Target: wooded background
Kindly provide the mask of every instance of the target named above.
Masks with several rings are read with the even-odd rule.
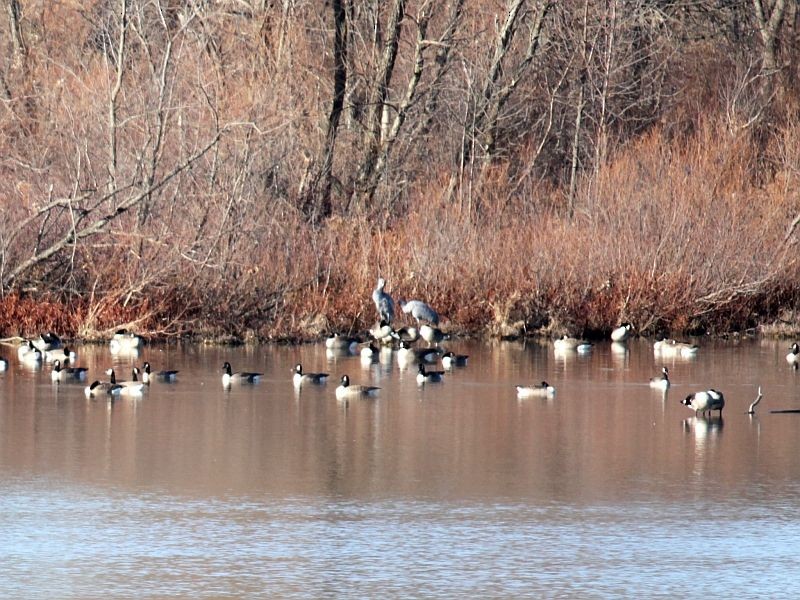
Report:
[[[6,0],[0,71],[0,329],[6,336],[48,328],[89,338],[124,324],[153,335],[224,335],[303,338],[368,326],[375,316],[369,295],[380,273],[395,297],[422,298],[438,308],[456,328],[507,336],[536,330],[602,333],[626,319],[642,331],[725,331],[771,324],[794,326],[799,287],[796,228],[800,220],[799,4],[784,0],[267,1],[263,0]]]

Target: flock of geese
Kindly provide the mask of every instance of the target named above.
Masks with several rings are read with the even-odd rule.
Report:
[[[83,382],[87,380],[88,368],[74,365],[78,358],[76,352],[65,345],[57,334],[49,332],[32,339],[25,339],[17,348],[17,356],[20,363],[30,366],[38,366],[44,363],[53,365],[50,374],[51,380],[56,383]],[[112,399],[119,396],[139,396],[151,382],[157,381],[172,382],[176,380],[178,371],[171,370],[163,371],[153,371],[149,362],[144,362],[141,368],[133,367],[131,380],[118,380],[113,367],[106,370],[107,380],[95,380],[84,388],[86,398],[106,397]],[[142,337],[125,330],[118,330],[108,344],[112,354],[137,353],[142,344]],[[5,371],[8,367],[8,360],[0,357],[0,371]]]
[[[368,340],[337,334],[330,335],[325,342],[327,353],[359,354],[363,363],[368,365],[384,352],[393,352],[402,368],[415,364],[417,384],[442,382],[446,372],[467,365],[468,356],[446,351],[440,344],[450,337],[439,327],[440,317],[430,305],[420,300],[399,301],[400,310],[417,324],[395,328],[395,302],[386,289],[386,280],[380,276],[372,293],[378,321],[370,331]],[[54,382],[81,382],[87,379],[88,368],[73,365],[77,359],[76,352],[64,345],[56,334],[46,333],[35,339],[24,340],[16,349],[19,362],[30,365],[48,363],[52,365],[51,378]],[[144,362],[141,368],[133,367],[131,380],[118,380],[113,369],[106,370],[109,379],[95,380],[84,388],[86,397],[139,396],[152,381],[176,382],[178,370],[152,371],[149,362]],[[725,402],[723,393],[712,388],[687,395],[680,402],[699,415],[705,415],[717,411],[721,417]],[[655,355],[662,358],[686,358],[696,356],[698,345],[671,339],[655,341],[653,348]],[[343,373],[334,392],[338,400],[376,396],[381,389],[377,386],[351,383],[349,375]],[[109,343],[111,353],[137,352],[142,344],[142,337],[121,329],[114,334]],[[233,385],[258,383],[264,374],[256,372],[234,372],[230,363],[226,361],[223,366],[222,383],[226,389]],[[589,353],[593,347],[590,341],[565,335],[553,341],[555,353]],[[518,398],[553,398],[556,393],[555,387],[544,381],[537,384],[515,386]],[[296,364],[292,378],[295,386],[326,384],[329,373],[305,372],[301,364]],[[612,347],[624,349],[635,328],[629,323],[623,323],[611,332]],[[649,387],[666,392],[670,387],[669,369],[664,365],[660,374],[650,380]],[[794,369],[800,367],[800,345],[794,342],[785,358]],[[753,415],[763,396],[759,387],[757,399],[749,406],[748,413]],[[0,356],[0,372],[8,369],[8,361]],[[441,360],[442,369],[433,368],[433,363]],[[416,346],[419,340],[426,342],[428,346]]]

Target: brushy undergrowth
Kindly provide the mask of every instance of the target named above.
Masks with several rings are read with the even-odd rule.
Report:
[[[121,325],[155,336],[199,335],[206,337],[237,336],[244,339],[312,339],[333,331],[362,331],[376,318],[370,295],[378,275],[384,276],[395,299],[418,298],[433,304],[445,317],[445,326],[455,331],[498,336],[569,332],[601,335],[621,321],[632,321],[640,332],[726,332],[773,324],[773,330],[794,331],[793,311],[800,293],[796,237],[787,230],[798,209],[798,173],[782,168],[763,186],[753,185],[753,147],[746,135],[732,136],[711,122],[689,139],[667,143],[657,130],[619,152],[595,178],[582,181],[579,208],[571,220],[565,216],[557,191],[546,197],[509,202],[501,180],[475,204],[454,199],[434,184],[418,191],[406,214],[379,228],[367,216],[333,217],[315,228],[293,210],[269,213],[252,209],[225,243],[188,256],[180,241],[190,234],[174,224],[172,241],[124,237],[122,226],[85,251],[83,268],[91,285],[82,293],[12,293],[0,300],[0,329],[4,337],[53,330],[70,336],[101,337]],[[800,156],[798,125],[790,125],[773,142],[784,155]]]

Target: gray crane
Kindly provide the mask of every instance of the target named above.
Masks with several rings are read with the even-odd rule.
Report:
[[[379,277],[376,287],[372,293],[372,297],[379,315],[379,318],[389,324],[393,321],[394,315],[394,302],[392,298],[384,289],[386,282],[384,278]]]
[[[401,300],[399,304],[402,310],[406,314],[410,314],[420,325],[420,321],[425,321],[433,325],[439,325],[439,316],[433,308],[425,302],[417,300],[413,300],[405,301]]]

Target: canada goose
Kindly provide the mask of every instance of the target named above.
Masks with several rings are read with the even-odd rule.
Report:
[[[0,357],[0,372],[5,372],[8,368],[8,360],[3,357]]]
[[[755,414],[755,408],[761,401],[763,397],[762,392],[761,386],[759,385],[756,399],[751,403],[748,410],[748,414],[752,415]]]
[[[681,403],[691,408],[698,414],[709,412],[718,409],[720,417],[725,403],[723,394],[713,389],[708,390],[696,392],[681,400]]]
[[[630,335],[633,327],[630,323],[626,322],[612,330],[610,338],[614,342],[621,342],[626,340]]]
[[[561,338],[556,339],[554,342],[554,349],[557,351],[575,351],[581,353],[587,352],[591,350],[592,346],[591,342],[564,334]]]
[[[44,360],[47,362],[54,362],[57,360],[65,364],[68,362],[73,362],[77,360],[77,353],[65,346],[63,348],[48,350],[44,352]]]
[[[428,304],[422,301],[414,300],[405,301],[401,300],[399,303],[403,313],[411,315],[416,321],[419,326],[421,320],[433,325],[439,325],[439,316],[435,310]]]
[[[45,352],[49,350],[54,350],[61,347],[61,341],[58,335],[51,332],[47,332],[32,340],[32,344],[41,352]]]
[[[663,340],[659,340],[654,343],[654,351],[664,356],[689,358],[695,356],[697,353],[699,348],[697,345],[686,342],[680,342],[673,339],[665,339]]]
[[[444,340],[450,337],[440,329],[423,323],[419,329],[420,336],[430,345],[437,345]]]
[[[442,350],[438,347],[430,348],[412,348],[405,342],[401,342],[400,348],[397,352],[398,363],[402,366],[414,363],[423,362],[434,362]]]
[[[62,367],[60,360],[56,359],[53,365],[53,369],[51,372],[51,380],[55,382],[65,382],[70,380],[81,381],[85,380],[88,369],[83,367]]]
[[[363,385],[351,385],[348,374],[341,377],[340,385],[335,389],[336,398],[340,400],[355,397],[368,397],[377,395],[380,389],[379,387]]]
[[[227,387],[233,384],[248,383],[253,384],[258,383],[263,373],[251,372],[232,372],[232,368],[229,362],[226,361],[223,366],[224,374],[223,372],[222,380],[223,386]]]
[[[372,293],[372,297],[380,319],[390,324],[391,324],[394,318],[394,302],[391,296],[384,290],[386,282],[384,278],[379,277],[375,288]]]
[[[127,351],[138,351],[138,350],[142,343],[142,338],[134,333],[129,332],[125,329],[121,329],[116,332],[110,341],[110,351],[114,354]]]
[[[370,343],[370,344],[361,348],[360,353],[360,358],[364,361],[368,361],[370,362],[375,359],[380,355],[380,351],[378,347],[374,343]]]
[[[340,350],[355,353],[359,344],[362,343],[360,339],[352,337],[342,336],[338,334],[333,334],[326,339],[325,344],[327,349],[334,350]]]
[[[324,384],[329,376],[328,373],[304,373],[302,366],[299,362],[294,369],[293,382],[297,387],[305,383],[314,384]]]
[[[20,358],[21,362],[28,365],[39,365],[42,361],[42,353],[39,349],[35,347],[33,343],[29,341],[28,344],[28,350],[21,355]]]
[[[144,362],[142,370],[142,382],[148,385],[154,381],[161,382],[175,382],[179,371],[175,370],[162,370],[153,372],[149,362]]]
[[[455,367],[463,367],[467,365],[468,355],[455,354],[451,351],[446,351],[442,356],[442,364],[445,369],[451,369]]]
[[[800,362],[800,345],[795,342],[790,348],[790,352],[786,356],[786,361],[794,367],[797,367]]]
[[[665,365],[662,370],[662,375],[650,379],[649,384],[651,388],[658,389],[665,391],[670,387],[670,383],[668,369]]]
[[[388,345],[392,344],[395,338],[395,334],[390,325],[384,320],[382,320],[374,326],[369,332],[373,339],[375,339],[379,344]]]
[[[418,372],[416,378],[418,384],[441,382],[444,375],[444,371],[427,371],[424,362],[420,362],[418,366]]]
[[[103,381],[95,380],[92,384],[86,387],[84,391],[87,398],[106,395],[112,397],[121,395],[122,390],[122,386],[117,384],[112,384],[107,381]]]
[[[36,349],[31,340],[25,340],[22,344],[17,347],[17,351],[18,359],[22,361],[24,359],[25,355]]]
[[[420,338],[420,334],[418,328],[411,326],[407,326],[396,330],[395,335],[401,342],[404,341],[410,343],[416,342]]]
[[[134,368],[132,372],[133,377],[131,381],[116,381],[115,372],[112,367],[105,372],[109,375],[111,384],[121,386],[120,395],[140,395],[144,388],[144,383],[138,380],[138,368]]]
[[[518,398],[542,397],[553,397],[555,394],[555,388],[547,383],[546,381],[542,381],[540,384],[527,386],[523,386],[517,385],[516,388]]]

